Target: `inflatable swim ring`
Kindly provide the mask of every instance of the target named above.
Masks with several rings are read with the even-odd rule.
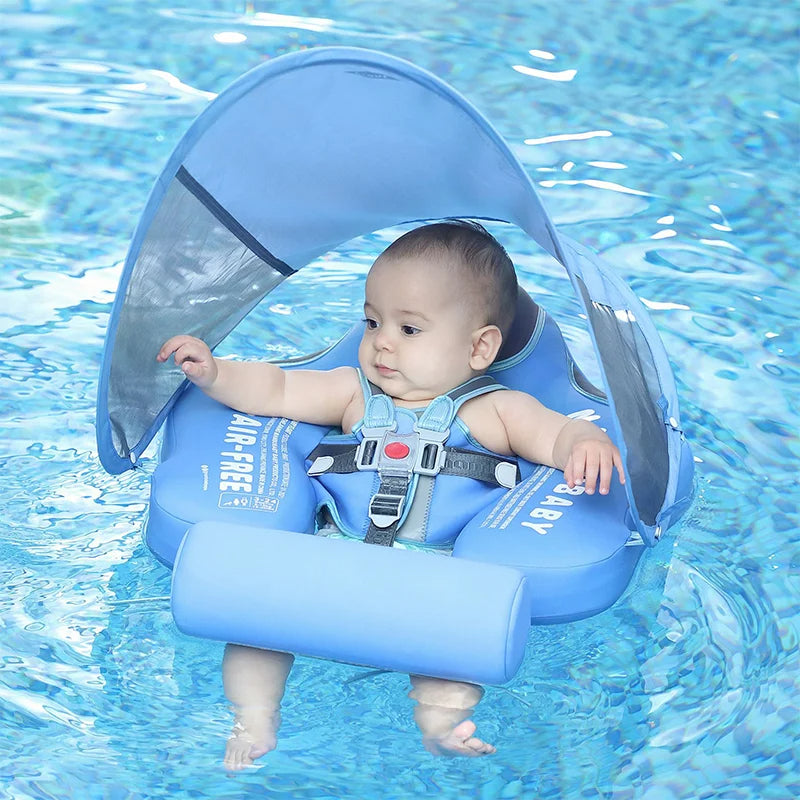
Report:
[[[575,620],[607,609],[624,591],[641,556],[682,513],[690,502],[693,462],[681,430],[677,395],[667,356],[643,305],[597,256],[556,231],[523,168],[488,122],[449,86],[411,64],[380,53],[350,48],[322,48],[282,56],[244,75],[210,104],[182,139],[152,191],[126,259],[107,334],[97,409],[98,450],[103,465],[114,474],[132,467],[164,421],[161,460],[153,476],[146,540],[154,555],[173,568],[172,607],[177,626],[189,634],[416,673],[489,683],[512,678],[521,661],[530,624]],[[559,471],[521,462],[521,481],[482,509],[457,537],[451,558],[314,535],[319,495],[307,458],[326,431],[318,426],[242,414],[218,404],[187,384],[179,370],[162,368],[153,358],[162,341],[178,331],[194,333],[215,347],[272,288],[316,257],[355,236],[402,223],[458,216],[514,222],[564,265],[586,314],[605,389],[595,389],[578,370],[553,319],[522,292],[512,332],[491,372],[503,385],[527,391],[561,412],[588,418],[607,429],[623,455],[628,483],[599,498],[567,487]],[[360,329],[354,329],[328,350],[301,362],[319,369],[355,362]]]

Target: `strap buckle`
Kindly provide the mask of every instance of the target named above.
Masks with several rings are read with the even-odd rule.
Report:
[[[444,465],[446,457],[445,443],[451,431],[435,431],[423,428],[415,428],[414,432],[406,434],[397,434],[393,428],[389,430],[383,429],[362,429],[363,437],[355,451],[355,465],[359,471],[377,471],[382,475],[406,475],[417,474],[429,476],[436,476]],[[386,445],[394,442],[403,443],[408,447],[408,455],[401,458],[388,457],[385,451]]]
[[[368,428],[368,427],[361,428],[362,438],[356,449],[355,456],[355,465],[359,471],[372,471],[377,470],[383,447],[383,443],[387,435],[391,435],[397,428],[396,423],[389,427]]]
[[[398,434],[393,428],[389,430],[371,430],[364,433],[364,437],[357,447],[355,456],[357,469],[364,471],[377,471],[382,478],[387,476],[409,478],[415,470],[415,465],[419,458],[419,436],[416,432],[404,434]],[[400,454],[396,453],[388,454],[387,445],[405,446],[405,452]]]

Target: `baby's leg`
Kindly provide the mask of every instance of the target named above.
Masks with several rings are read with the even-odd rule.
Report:
[[[284,693],[286,681],[294,659],[294,655],[231,644],[227,644],[225,651],[222,669],[225,694],[234,707],[235,717],[233,729],[227,744],[224,763],[228,769],[241,769],[251,765],[255,759],[274,749],[277,742],[277,731],[280,725],[280,704]]]
[[[473,736],[476,726],[469,718],[474,707],[485,693],[481,687],[473,684],[419,676],[410,676],[412,687],[409,697],[418,701],[414,713],[416,723],[423,735],[423,744],[428,751],[435,755],[474,757],[494,753],[496,748]]]

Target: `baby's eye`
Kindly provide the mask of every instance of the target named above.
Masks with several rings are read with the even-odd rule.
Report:
[[[364,318],[363,322],[365,323],[367,329],[374,330],[378,328],[378,324],[376,320],[369,318]]]
[[[421,332],[420,329],[410,325],[402,325],[401,328],[402,333],[407,336],[413,336]]]

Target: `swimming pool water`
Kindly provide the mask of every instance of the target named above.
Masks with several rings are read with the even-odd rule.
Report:
[[[799,795],[800,546],[797,509],[798,407],[797,253],[798,143],[797,13],[791,4],[706,0],[691,2],[485,2],[342,0],[267,3],[200,0],[193,3],[0,0],[0,330],[1,334],[0,547],[0,798],[448,798],[781,799]],[[230,722],[218,672],[223,646],[180,636],[163,601],[170,577],[140,542],[152,461],[124,476],[106,476],[96,459],[93,422],[95,388],[106,321],[128,240],[155,176],[188,124],[216,92],[263,59],[302,47],[333,44],[373,47],[410,59],[453,84],[488,116],[534,176],[545,204],[563,232],[599,249],[646,302],[674,363],[689,435],[698,461],[697,500],[688,515],[650,554],[631,590],[612,610],[587,621],[532,630],[524,668],[506,688],[490,688],[474,719],[498,754],[469,762],[436,760],[420,748],[404,678],[301,658],[291,677],[279,746],[256,771],[226,776],[219,763]],[[388,234],[382,233],[345,245],[282,287],[229,339],[228,350],[244,355],[295,355],[330,341],[358,314],[359,280]],[[558,268],[518,233],[498,225],[526,286],[561,320],[580,355],[589,356],[574,299]]]

